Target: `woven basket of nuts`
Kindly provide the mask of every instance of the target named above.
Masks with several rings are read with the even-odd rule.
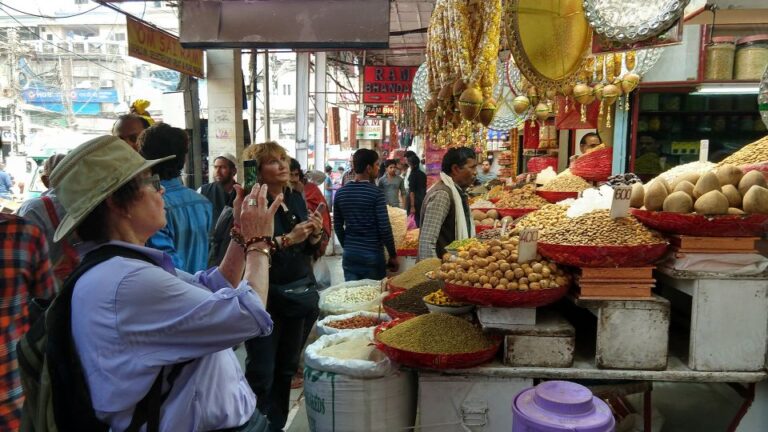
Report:
[[[632,215],[647,227],[668,233],[682,235],[710,237],[759,237],[768,232],[768,215],[762,214],[738,215],[726,215],[708,216],[696,214],[690,214],[650,211],[638,209],[629,209]]]
[[[553,289],[547,289],[523,291],[517,290],[490,289],[478,288],[469,286],[446,283],[443,289],[446,294],[456,300],[481,306],[494,307],[540,307],[553,303],[563,297],[569,289],[569,285],[563,285]]]

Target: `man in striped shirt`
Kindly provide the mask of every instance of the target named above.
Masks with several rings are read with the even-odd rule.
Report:
[[[354,179],[342,187],[336,194],[333,206],[334,230],[343,248],[342,265],[346,281],[369,279],[379,280],[385,278],[387,266],[392,271],[397,271],[398,265],[394,240],[386,206],[386,200],[382,191],[374,185],[379,168],[378,155],[374,150],[360,149],[353,156]],[[383,250],[385,246],[389,254],[389,261],[385,262]]]

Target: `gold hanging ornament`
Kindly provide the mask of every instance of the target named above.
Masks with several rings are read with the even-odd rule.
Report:
[[[621,91],[619,87],[613,84],[609,84],[603,87],[602,93],[603,101],[607,108],[606,123],[606,127],[609,128],[611,127],[611,107],[621,95]]]
[[[494,98],[487,98],[483,103],[483,105],[478,116],[478,119],[483,126],[488,127],[493,120],[495,113],[497,109],[497,105]]]
[[[535,115],[538,120],[543,124],[549,117],[551,111],[550,106],[543,102],[541,102],[536,106],[535,111]]]
[[[529,98],[521,95],[514,98],[512,104],[513,109],[517,115],[521,115],[530,108],[531,102]]]
[[[581,105],[580,110],[581,118],[581,122],[586,122],[586,106],[590,104],[595,101],[595,96],[592,88],[585,84],[581,83],[575,85],[573,89],[573,95],[575,100]]]

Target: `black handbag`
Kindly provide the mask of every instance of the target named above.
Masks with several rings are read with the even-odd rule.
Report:
[[[318,309],[319,295],[316,282],[313,275],[311,274],[303,278],[286,284],[278,284],[270,283],[268,301],[269,310],[277,312],[281,315],[291,318],[299,318],[307,316],[313,313]]]

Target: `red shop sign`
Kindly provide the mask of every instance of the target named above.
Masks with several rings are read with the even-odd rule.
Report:
[[[370,66],[369,66],[366,66],[364,70],[364,81],[363,102],[373,104],[390,104],[407,95],[411,94],[411,86],[417,67]]]

